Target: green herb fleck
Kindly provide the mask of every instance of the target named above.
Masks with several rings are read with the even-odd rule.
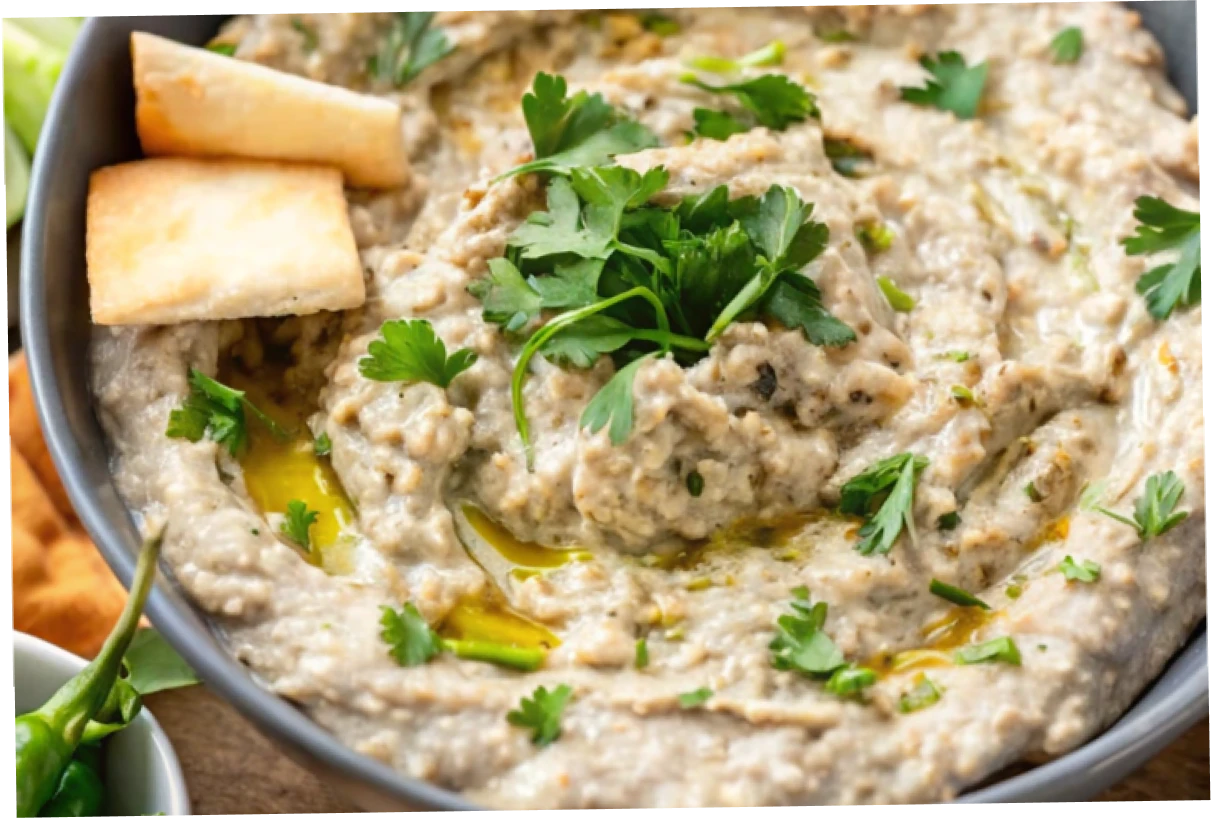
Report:
[[[445,344],[435,333],[429,321],[421,319],[401,319],[384,322],[380,329],[381,338],[370,342],[367,356],[358,360],[359,371],[366,378],[381,382],[430,383],[446,389],[456,376],[472,366],[478,358],[472,349],[460,349],[448,357]]]
[[[953,385],[950,390],[952,396],[960,405],[965,407],[978,406],[983,406],[983,401],[976,397],[972,391],[968,387],[961,385]]]
[[[894,241],[895,233],[884,222],[875,222],[868,224],[861,225],[856,228],[856,234],[861,243],[868,253],[877,254],[888,250]]]
[[[212,42],[205,46],[206,50],[225,56],[233,57],[237,49],[237,44],[226,42]]]
[[[807,594],[807,589],[800,587],[792,591],[792,613],[779,616],[776,622],[776,635],[769,645],[772,655],[772,666],[779,670],[793,670],[815,678],[826,678],[847,664],[839,648],[823,631],[828,611],[828,605],[822,601],[812,605]]]
[[[537,687],[530,698],[523,698],[517,710],[510,711],[507,715],[508,722],[517,727],[529,728],[532,732],[532,742],[539,746],[546,746],[557,740],[561,733],[561,720],[562,714],[572,694],[572,690],[567,684],[561,684],[550,692],[543,686]]]
[[[687,489],[691,496],[696,498],[702,495],[704,487],[704,480],[701,474],[697,471],[692,471],[687,475],[686,482]]]
[[[970,68],[958,52],[949,51],[938,54],[936,59],[924,54],[919,61],[921,65],[933,78],[928,79],[924,88],[901,87],[900,91],[902,100],[918,105],[931,106],[951,112],[961,119],[973,119],[977,114],[989,67],[985,61]]]
[[[979,598],[959,588],[932,578],[929,587],[930,593],[961,607],[978,607],[985,610],[990,610],[990,606]]]
[[[1085,583],[1092,583],[1097,582],[1101,574],[1101,567],[1098,563],[1088,560],[1075,561],[1072,556],[1067,555],[1058,565],[1056,570],[1060,571],[1067,581],[1079,581]]]
[[[1007,636],[1003,636],[982,643],[961,647],[952,654],[956,664],[965,665],[996,662],[1014,665],[1021,665],[1021,656],[1013,639]]]
[[[635,644],[635,655],[634,664],[637,669],[643,669],[649,666],[649,654],[647,642],[646,638],[639,638]]]
[[[914,298],[898,288],[896,284],[889,278],[881,275],[877,277],[877,282],[881,291],[894,311],[901,312],[908,312],[914,309],[916,303]]]
[[[873,154],[869,151],[846,139],[825,136],[823,140],[825,155],[830,161],[835,172],[847,178],[860,178],[870,167],[873,162]]]
[[[319,436],[315,438],[313,447],[315,455],[321,457],[330,455],[332,446],[331,441],[326,432],[322,432]]]
[[[318,512],[308,510],[306,503],[293,499],[288,503],[286,512],[280,527],[281,534],[310,554],[312,546],[310,536],[310,527],[315,524],[318,518]]]
[[[304,52],[309,54],[315,51],[319,43],[318,35],[315,29],[308,25],[300,18],[296,17],[292,17],[290,23],[292,28],[301,35],[303,42],[303,48]]]
[[[714,695],[714,691],[706,687],[702,687],[693,691],[681,694],[678,697],[679,706],[683,709],[690,709],[697,708],[703,705]]]
[[[407,602],[399,612],[387,606],[381,606],[381,639],[390,646],[390,652],[399,665],[407,668],[424,664],[433,658],[441,649],[440,641],[412,602]]]
[[[923,674],[919,674],[914,687],[909,691],[901,695],[898,701],[898,711],[904,714],[912,713],[930,706],[938,702],[941,697],[941,689]]]
[[[425,69],[454,51],[456,47],[449,42],[441,29],[430,28],[435,12],[399,12],[394,15],[392,23],[380,50],[373,60],[374,71],[380,79],[390,82],[396,87],[403,87],[413,80]]]
[[[959,350],[943,353],[940,357],[947,359],[957,363],[962,363],[967,362],[971,357],[970,352]]]
[[[673,36],[681,32],[681,25],[677,20],[659,12],[654,11],[642,12],[639,17],[641,24],[644,29],[661,37]]]
[[[726,58],[707,56],[691,57],[685,61],[687,66],[699,70],[719,74],[738,73],[747,68],[777,66],[783,64],[786,48],[781,40],[775,40],[762,47],[734,60]]]
[[[868,668],[852,665],[847,665],[834,671],[825,684],[826,691],[843,698],[862,699],[866,689],[876,683],[877,677],[874,671]]]
[[[1039,503],[1043,501],[1043,497],[1035,485],[1033,481],[1029,481],[1024,487],[1024,493],[1032,503]]]
[[[1074,25],[1061,30],[1052,40],[1050,46],[1054,62],[1058,64],[1069,64],[1077,62],[1083,53],[1084,41],[1082,29]]]

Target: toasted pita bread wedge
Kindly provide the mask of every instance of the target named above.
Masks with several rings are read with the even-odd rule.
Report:
[[[136,31],[131,37],[138,135],[146,155],[219,156],[269,159],[329,165],[340,168],[351,186],[385,188],[404,186],[411,176],[403,137],[400,107],[392,102]]]
[[[104,168],[92,173],[87,205],[86,254],[92,314],[95,324],[169,324],[186,321],[303,314],[359,307],[365,299],[363,272],[349,220],[340,173],[336,169],[255,161],[155,158]]]

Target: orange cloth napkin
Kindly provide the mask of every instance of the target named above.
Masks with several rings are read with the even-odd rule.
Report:
[[[10,355],[9,378],[10,442],[11,459],[14,627],[90,659],[96,654],[120,614],[126,593],[77,520],[56,471],[38,425],[24,354]]]

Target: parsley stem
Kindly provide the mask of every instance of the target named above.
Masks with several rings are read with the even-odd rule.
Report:
[[[758,300],[761,295],[773,281],[776,276],[765,276],[760,274],[751,278],[745,285],[721,312],[707,333],[705,340],[710,343],[715,341],[742,312]]]
[[[638,286],[622,293],[587,306],[561,314],[542,327],[527,341],[515,366],[511,381],[511,394],[515,424],[523,443],[528,468],[533,467],[533,449],[530,441],[528,420],[525,415],[522,390],[531,359],[552,337],[562,330],[582,320],[629,299],[637,297],[643,298],[651,304],[656,314],[661,352],[668,352],[674,337],[670,331],[668,319],[663,303],[652,291],[645,287]]]
[[[520,647],[484,641],[443,639],[440,644],[442,648],[462,659],[487,662],[523,671],[532,671],[541,667],[547,652],[539,647]]]

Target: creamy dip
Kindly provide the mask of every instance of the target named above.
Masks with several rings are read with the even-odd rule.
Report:
[[[679,30],[650,31],[630,12],[441,13],[435,22],[457,48],[400,91],[366,74],[390,15],[253,16],[232,20],[220,35],[238,57],[400,101],[416,180],[399,192],[348,192],[370,297],[361,311],[298,318],[97,331],[91,352],[97,411],[112,443],[114,477],[139,520],[167,519],[164,555],[177,581],[220,626],[232,651],[261,680],[355,749],[491,807],[638,807],[935,801],[950,798],[1012,762],[1069,752],[1120,715],[1205,616],[1200,307],[1182,307],[1155,321],[1133,285],[1156,260],[1123,253],[1140,195],[1198,210],[1197,134],[1180,98],[1164,79],[1162,52],[1134,14],[1113,4],[669,11]],[[642,363],[634,382],[634,430],[621,445],[579,426],[580,413],[615,370],[608,355],[584,371],[535,358],[523,391],[535,456],[529,469],[509,401],[519,342],[485,319],[469,291],[527,215],[545,205],[539,176],[490,180],[532,155],[518,102],[538,71],[558,73],[652,129],[663,147],[617,157],[624,167],[668,169],[662,205],[727,183],[732,196],[760,195],[774,184],[791,186],[829,229],[829,244],[805,271],[858,340],[826,348],[774,323],[737,322],[692,366],[662,356]],[[756,128],[724,140],[688,139],[695,109],[718,100],[680,80],[692,55],[737,57],[780,39],[787,46],[780,66],[747,69],[745,76],[781,72],[815,93],[822,115],[779,131]],[[904,532],[885,556],[855,550],[860,520],[834,513],[843,484],[878,461],[907,451],[928,458],[912,500],[915,538]],[[187,397],[190,366],[221,379],[299,434],[279,440],[254,423],[247,453],[164,436],[169,414]],[[472,348],[479,359],[447,387],[368,381],[357,366],[386,319],[426,318],[450,349]],[[423,665],[401,668],[380,636],[381,607],[408,603],[450,637],[481,634],[548,649],[542,668],[527,673],[442,653]],[[838,696],[817,679],[772,665],[770,643],[797,587],[829,607],[824,630],[848,661],[876,672],[861,697]],[[990,65],[978,118],[902,101],[898,88],[924,85],[919,56],[945,51]],[[1102,504],[1128,517],[1149,476],[1172,470],[1184,485],[1184,523],[1143,543],[1133,527],[1077,505],[1084,486],[1103,485]],[[539,685],[571,687],[559,738],[542,747],[506,716]],[[319,512],[309,556],[276,534],[290,498]],[[1014,640],[1022,663],[956,664],[951,650],[1004,636]],[[872,157],[855,179],[839,174],[825,151],[825,137],[860,147]],[[1067,25],[1084,32],[1081,59],[1058,65],[1048,44]],[[977,595],[991,608],[959,607],[929,591],[932,578]],[[1097,582],[1072,581],[1055,569],[1066,556],[1100,566]],[[891,231],[888,249],[873,253],[855,235],[873,224]],[[912,309],[894,311],[876,279],[910,296]],[[924,681],[940,695],[928,707],[904,707]],[[331,455],[315,456],[311,438],[331,440]]]

